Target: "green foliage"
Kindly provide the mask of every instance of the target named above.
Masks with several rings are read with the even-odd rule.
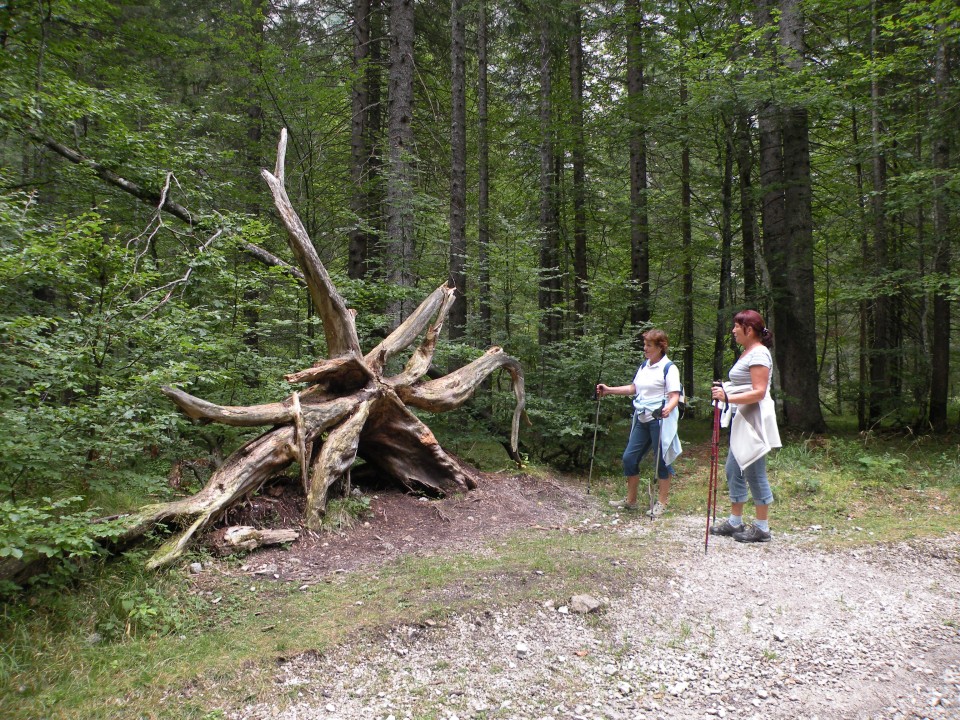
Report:
[[[367,495],[355,494],[349,496],[333,499],[328,502],[322,522],[323,529],[338,531],[350,527],[357,521],[370,513],[370,499]]]
[[[609,426],[631,415],[630,397],[612,396],[600,400],[600,421],[595,425],[597,402],[594,398],[595,385],[600,381],[612,386],[630,384],[642,359],[632,347],[632,342],[628,338],[609,339],[597,336],[586,335],[580,338],[552,345],[541,354],[539,365],[527,366],[527,412],[533,424],[529,434],[535,438],[534,445],[538,458],[564,468],[583,467],[588,463],[594,430],[599,432],[598,444],[605,444]]]
[[[46,564],[46,573],[31,577],[31,584],[50,584],[61,585],[74,576],[80,561],[103,554],[104,542],[121,535],[125,528],[121,520],[93,523],[97,515],[95,509],[69,511],[83,501],[79,496],[54,501],[46,498],[39,504],[0,501],[0,560],[7,558],[27,564],[41,560],[55,561]],[[4,580],[0,585],[0,596],[19,590],[19,586]]]

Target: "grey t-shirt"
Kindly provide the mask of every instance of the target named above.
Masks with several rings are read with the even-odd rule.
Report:
[[[772,357],[768,348],[761,344],[759,344],[748,352],[743,354],[732,367],[729,373],[729,377],[731,384],[735,386],[752,385],[750,371],[751,366],[759,365],[772,369]],[[770,382],[768,379],[768,391]]]

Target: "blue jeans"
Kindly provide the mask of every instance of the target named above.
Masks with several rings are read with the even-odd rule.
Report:
[[[646,423],[638,421],[635,415],[631,425],[631,430],[627,446],[622,456],[622,460],[624,476],[629,477],[639,475],[639,462],[652,447],[656,447],[658,456],[655,460],[658,468],[657,473],[658,479],[664,480],[675,474],[673,468],[664,463],[660,441],[660,424],[656,419]]]
[[[731,503],[745,503],[748,498],[748,486],[755,505],[770,505],[773,501],[773,494],[766,474],[765,457],[760,458],[744,470],[741,469],[732,451],[728,451],[725,468]]]

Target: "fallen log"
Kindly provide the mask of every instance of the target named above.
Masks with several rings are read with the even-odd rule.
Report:
[[[249,552],[260,547],[296,542],[300,534],[297,530],[289,529],[258,529],[251,526],[232,526],[225,529],[221,538],[214,544],[213,548],[216,553],[222,555],[228,555],[240,551]]]

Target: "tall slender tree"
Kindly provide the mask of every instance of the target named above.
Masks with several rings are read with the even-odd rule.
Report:
[[[462,0],[451,0],[450,14],[451,30],[451,120],[450,126],[451,142],[450,201],[450,230],[449,275],[457,293],[450,311],[449,339],[459,339],[465,335],[467,318],[466,235],[466,177],[467,173],[466,140],[466,95],[465,72],[466,61],[465,38],[465,22]]]
[[[477,302],[479,312],[480,328],[479,334],[483,344],[492,344],[491,292],[490,281],[490,204],[489,200],[490,180],[489,155],[488,62],[487,40],[488,36],[488,16],[486,0],[480,0],[477,43],[478,65],[477,95],[478,129],[478,258],[479,272]]]
[[[371,148],[369,129],[369,114],[370,96],[368,84],[370,78],[367,71],[370,54],[370,19],[371,11],[370,0],[354,0],[353,13],[353,63],[351,127],[351,161],[350,165],[351,203],[355,224],[349,233],[348,276],[357,279],[366,277],[368,270],[368,248],[370,240],[367,228],[370,222],[368,205],[369,197],[367,185],[370,166]]]
[[[389,167],[387,181],[387,241],[390,251],[389,278],[394,284],[408,288],[414,285],[415,238],[414,233],[414,153],[412,121],[413,117],[414,45],[414,0],[390,0],[390,35],[388,118]],[[389,309],[395,323],[405,314],[406,308],[402,300]]]
[[[627,44],[627,112],[629,129],[630,203],[631,292],[630,321],[634,327],[639,327],[650,320],[651,313],[650,270],[650,240],[648,206],[647,148],[644,112],[645,84],[644,75],[644,32],[645,24],[642,0],[627,0],[624,7]]]
[[[540,274],[538,303],[542,318],[540,325],[539,341],[542,347],[560,340],[561,315],[558,308],[561,295],[561,279],[559,263],[559,229],[557,225],[556,145],[554,122],[553,89],[553,34],[551,13],[545,10],[540,14],[539,25],[540,133]]]
[[[754,163],[752,149],[750,115],[743,109],[736,114],[736,159],[738,178],[742,256],[741,260],[743,272],[743,305],[757,308],[761,306],[761,292],[756,263],[757,257],[756,239],[758,234],[752,178],[753,167]]]
[[[588,311],[588,280],[586,194],[585,150],[583,95],[583,11],[578,2],[572,10],[570,19],[571,29],[568,42],[571,100],[572,164],[573,168],[572,189],[573,198],[574,272],[575,289],[574,308],[577,316],[576,331],[581,335],[585,329],[585,321]]]
[[[732,252],[733,238],[733,161],[735,153],[732,123],[724,117],[725,131],[720,152],[720,162],[722,169],[721,192],[721,250],[719,272],[719,288],[718,307],[714,348],[713,372],[712,379],[719,379],[723,377],[725,352],[730,343],[730,319],[733,306]]]
[[[941,27],[940,39],[937,46],[934,79],[939,122],[935,124],[932,146],[932,164],[935,172],[934,179],[933,217],[935,254],[933,270],[938,279],[933,296],[931,379],[929,407],[929,422],[935,431],[943,432],[948,428],[947,411],[949,394],[951,333],[951,307],[947,282],[951,272],[951,244],[949,215],[945,188],[950,166],[950,155],[949,128],[944,125],[945,119],[949,116],[951,55],[945,27]]]
[[[688,93],[686,78],[681,78],[680,89],[680,122],[681,144],[680,177],[680,223],[682,254],[681,270],[682,280],[681,317],[682,315],[683,361],[682,373],[684,385],[690,388],[694,388],[694,366],[695,348],[694,307],[693,248],[691,208],[691,195],[690,132],[688,110]]]
[[[872,242],[870,260],[875,278],[887,277],[890,265],[889,230],[886,203],[888,168],[886,151],[884,146],[886,135],[885,120],[882,110],[885,88],[878,69],[882,50],[881,27],[884,13],[883,0],[872,0],[871,5],[871,57],[875,69],[871,78],[871,180]],[[878,423],[890,407],[892,396],[891,356],[894,349],[893,304],[891,293],[885,287],[882,292],[878,292],[871,305],[869,368],[870,372],[870,387],[868,409],[868,420],[871,425]]]

